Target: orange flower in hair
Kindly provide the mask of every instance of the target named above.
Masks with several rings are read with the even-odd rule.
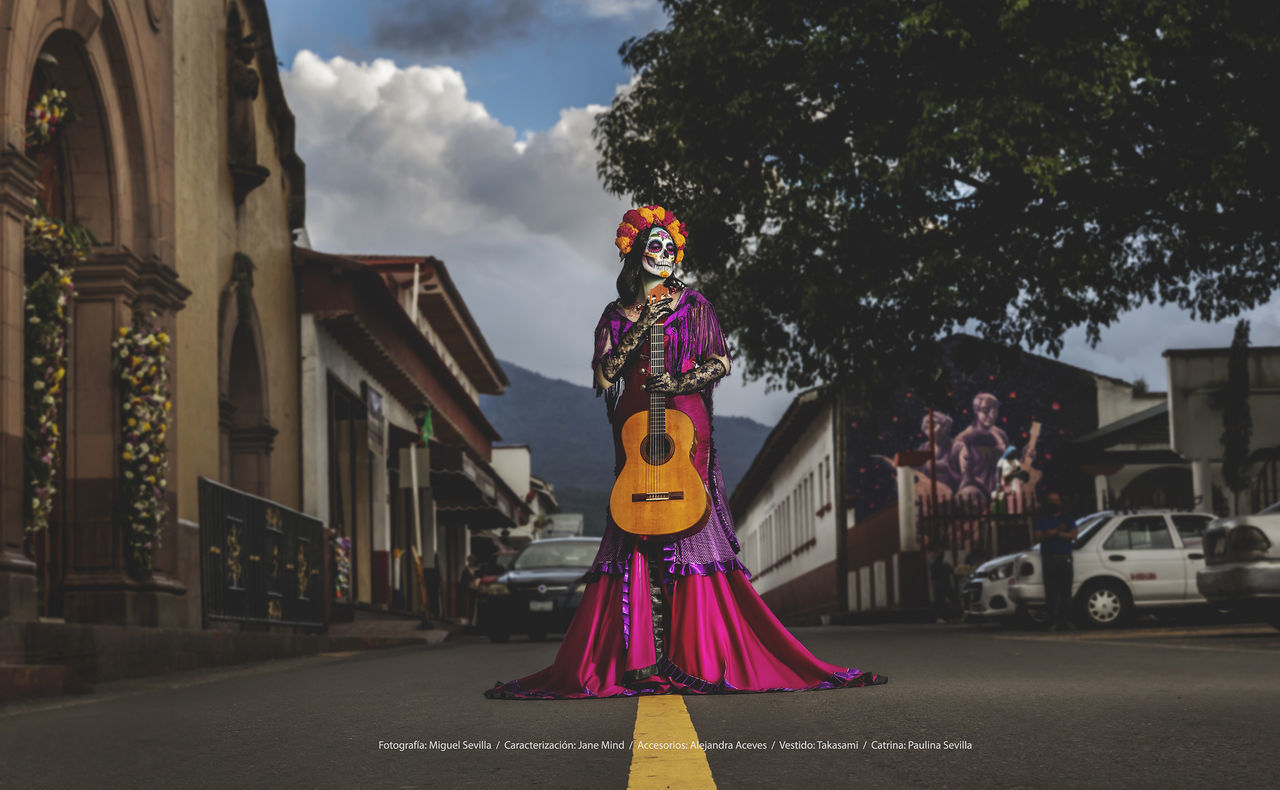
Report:
[[[629,254],[639,233],[654,226],[662,227],[670,234],[677,249],[675,262],[682,261],[687,238],[687,230],[683,222],[679,221],[673,213],[660,206],[653,205],[627,210],[617,231],[615,242],[623,258]]]

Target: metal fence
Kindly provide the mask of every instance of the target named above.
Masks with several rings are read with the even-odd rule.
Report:
[[[324,607],[324,528],[320,521],[263,498],[251,495],[200,477],[199,488],[202,612],[205,622],[221,620],[323,628],[325,624]]]
[[[925,550],[949,550],[959,557],[975,551],[990,558],[1030,547],[1034,542],[1033,535],[1034,519],[1039,511],[1035,495],[1028,493],[1009,496],[994,503],[983,498],[957,497],[940,498],[918,497],[916,501],[917,527]]]

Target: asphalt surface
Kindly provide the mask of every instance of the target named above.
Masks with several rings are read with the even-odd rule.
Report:
[[[794,630],[820,658],[889,675],[885,686],[829,691],[683,698],[718,787],[740,787],[1273,787],[1280,722],[1280,631],[1258,624],[1211,624],[1056,634],[1009,631],[992,626],[907,624]],[[506,701],[483,699],[484,688],[549,664],[560,642],[495,644],[465,636],[440,646],[314,657],[99,686],[92,695],[0,707],[0,786],[27,788],[114,787],[486,787],[624,788],[628,784],[638,700]],[[416,742],[426,748],[395,749],[387,744]]]

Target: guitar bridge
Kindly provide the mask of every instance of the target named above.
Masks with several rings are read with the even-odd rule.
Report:
[[[659,501],[684,500],[684,491],[671,491],[669,492],[654,492],[632,493],[632,502]]]

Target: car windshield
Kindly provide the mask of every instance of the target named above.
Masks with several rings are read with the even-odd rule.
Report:
[[[513,568],[520,569],[559,568],[563,567],[574,568],[590,568],[600,544],[593,541],[568,541],[564,542],[532,543],[514,561]]]
[[[1109,519],[1108,514],[1093,514],[1082,518],[1076,521],[1076,527],[1078,532],[1077,537],[1073,545],[1075,549],[1079,549],[1086,545],[1092,538]]]
[[[1280,501],[1275,503],[1260,511],[1259,511],[1258,515],[1267,514],[1280,514]]]

